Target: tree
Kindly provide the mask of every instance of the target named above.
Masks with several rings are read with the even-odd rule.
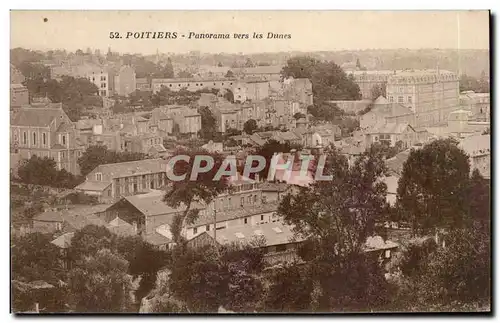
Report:
[[[292,264],[278,269],[274,272],[269,280],[270,285],[264,299],[264,312],[277,312],[281,313],[292,312],[308,312],[312,311],[311,305],[313,289],[313,281],[309,272],[307,272],[297,264]]]
[[[285,196],[278,209],[278,214],[282,216],[287,224],[293,225],[295,233],[307,240],[298,251],[311,275],[317,295],[313,301],[313,308],[319,311],[341,309],[365,310],[378,306],[385,301],[386,283],[378,264],[365,255],[363,247],[367,237],[375,233],[375,223],[383,220],[387,187],[379,180],[387,170],[382,157],[377,151],[371,150],[362,154],[350,168],[347,159],[333,148],[327,152],[323,174],[332,176],[331,180],[317,181],[308,188],[302,188],[298,194]]]
[[[234,77],[234,73],[230,70],[228,70],[225,76],[227,78],[232,78]]]
[[[255,66],[251,59],[249,58],[247,58],[244,66],[247,67],[249,67],[250,68]]]
[[[403,168],[402,176],[399,180],[397,194],[397,202],[404,219],[410,222],[415,233],[426,234],[439,227],[461,227],[464,223],[467,207],[465,203],[469,177],[469,163],[467,155],[462,151],[452,139],[437,140],[418,150],[412,150]]]
[[[306,116],[302,113],[298,112],[293,115],[293,116],[295,120],[300,120],[298,119],[306,118]]]
[[[216,132],[217,132],[217,121],[212,112],[208,107],[200,107],[199,109],[198,107],[198,112],[201,116],[201,124],[200,137],[206,140],[213,140]]]
[[[308,107],[308,112],[317,120],[327,121],[332,122],[339,122],[344,113],[336,104],[331,105],[329,104],[316,104]]]
[[[49,283],[56,283],[63,277],[64,273],[63,269],[59,260],[60,254],[59,250],[55,245],[51,244],[53,237],[49,234],[44,234],[36,232],[22,236],[13,235],[11,241],[11,253],[12,279],[27,282],[39,280],[43,280]]]
[[[115,313],[131,311],[131,302],[132,280],[131,276],[127,274],[128,266],[128,262],[123,258],[107,249],[101,249],[94,255],[85,257],[68,273],[69,281],[69,302],[76,312]]]
[[[164,71],[164,78],[174,78],[174,70],[172,62],[170,56],[167,60],[167,62],[164,67],[163,69]]]
[[[258,128],[257,123],[254,119],[250,119],[246,121],[243,126],[243,131],[248,134],[251,134]]]
[[[460,76],[459,84],[459,88],[460,92],[467,91],[473,91],[477,93],[489,93],[490,91],[490,87],[489,80],[483,75],[479,80],[471,76],[469,76],[465,74],[464,74]]]
[[[152,96],[151,92],[147,91],[135,90],[135,91],[129,94],[129,104],[132,106],[140,106],[147,107],[152,106],[152,101],[151,103]]]
[[[385,82],[381,84],[374,84],[371,90],[371,96],[372,100],[376,100],[377,98],[381,96],[386,97],[386,87],[387,83]]]
[[[306,56],[297,56],[288,60],[286,65],[281,72],[283,77],[304,78],[310,79],[313,87],[313,93],[315,104],[320,105],[330,100],[356,100],[361,99],[361,95],[359,87],[354,81],[353,76],[347,76],[340,66],[332,62],[325,62]]]
[[[61,170],[57,170],[56,163],[53,158],[44,157],[42,158],[34,155],[28,160],[24,160],[18,170],[18,176],[20,180],[25,183],[31,184],[44,185],[56,187],[72,188],[79,184],[79,179],[70,173],[63,169]]]
[[[226,90],[223,96],[226,100],[232,103],[234,103],[234,94],[230,89],[226,89]]]
[[[182,70],[178,72],[177,77],[178,78],[193,78],[193,74],[186,70]]]
[[[181,234],[187,223],[193,223],[197,218],[198,214],[197,210],[191,209],[194,202],[202,202],[208,205],[216,197],[221,193],[228,189],[229,185],[227,176],[222,176],[219,181],[214,179],[225,158],[221,155],[217,153],[210,153],[202,149],[193,149],[189,150],[181,148],[177,150],[172,156],[181,155],[189,156],[189,162],[181,161],[176,162],[173,168],[173,173],[178,176],[186,174],[185,180],[179,181],[172,181],[167,188],[163,201],[171,207],[176,208],[180,207],[181,205],[185,208],[182,214],[175,216],[171,228],[173,239],[176,243],[182,242],[183,238]],[[193,180],[190,179],[194,166],[194,161],[196,156],[209,156],[213,158],[214,162],[213,167],[207,172],[198,174],[197,179]],[[206,165],[206,161],[202,161],[202,167]]]
[[[490,193],[490,181],[484,178],[476,168],[472,174],[471,178],[469,182],[468,190],[469,212],[469,216],[478,227],[479,229],[488,234],[490,231],[491,213],[490,204],[491,206]]]
[[[78,160],[78,165],[79,165],[81,174],[85,176],[93,170],[100,165],[114,163],[141,160],[146,158],[145,154],[140,153],[122,152],[117,152],[108,150],[107,146],[97,145],[93,145],[88,147],[82,155]]]

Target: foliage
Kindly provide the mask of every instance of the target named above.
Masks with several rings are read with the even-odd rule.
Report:
[[[279,312],[284,313],[288,312],[292,313],[299,312],[311,312],[311,307],[313,288],[313,280],[309,272],[305,270],[306,268],[297,264],[292,264],[277,269],[269,279],[270,286],[266,291],[264,299],[263,312]]]
[[[177,78],[193,78],[193,74],[186,70],[182,70],[177,73]]]
[[[80,179],[65,170],[57,170],[56,163],[52,158],[44,157],[43,158],[33,155],[29,160],[23,161],[18,170],[18,176],[21,182],[29,184],[43,185],[56,187],[69,188],[73,188],[81,182]]]
[[[49,283],[57,283],[62,276],[63,272],[59,259],[60,255],[59,250],[56,246],[50,243],[54,239],[50,234],[34,233],[21,236],[12,235],[11,239],[11,251],[12,279],[27,282],[38,280],[43,280]]]
[[[119,152],[108,150],[106,146],[96,145],[92,146],[89,146],[86,150],[78,160],[79,167],[82,175],[85,176],[97,167],[97,166],[105,164],[116,163],[131,161],[141,160],[146,158],[145,154],[139,153],[123,152]]]
[[[386,90],[387,83],[385,82],[381,84],[376,84],[372,87],[371,92],[371,98],[372,100],[376,100],[379,96],[387,97]]]
[[[314,58],[303,56],[291,57],[287,62],[287,65],[283,68],[282,73],[283,77],[306,78],[311,80],[313,88],[313,95],[315,101],[319,106],[329,100],[356,100],[361,99],[359,86],[354,82],[353,78],[347,75],[342,68],[333,62],[320,61]]]
[[[339,122],[344,114],[344,111],[339,108],[336,104],[330,105],[332,104],[316,104],[308,107],[308,113],[314,117],[314,120],[323,121],[335,122]]]
[[[295,120],[298,120],[302,118],[306,118],[306,116],[302,113],[298,112],[293,115],[293,116]]]
[[[213,140],[217,131],[217,121],[212,112],[208,107],[200,107],[199,109],[198,107],[198,112],[201,116],[201,124],[200,137],[206,140]]]
[[[208,247],[197,249],[177,249],[178,254],[175,258],[170,277],[170,289],[176,298],[186,303],[191,312],[216,312],[220,306],[233,311],[248,312],[255,308],[262,293],[262,286],[260,281],[256,276],[263,268],[263,255],[261,251],[248,246],[229,245],[218,248]]]
[[[320,291],[315,307],[318,310],[372,308],[384,302],[385,281],[381,271],[376,268],[377,264],[364,255],[363,248],[366,238],[375,232],[375,223],[383,219],[383,213],[386,203],[385,198],[387,186],[379,180],[385,172],[386,168],[380,153],[372,150],[364,153],[356,160],[353,166],[349,167],[346,158],[334,149],[327,152],[325,166],[322,173],[326,175],[332,175],[332,180],[317,181],[309,188],[302,188],[298,194],[285,196],[278,209],[278,214],[282,216],[287,224],[291,224],[298,235],[308,239],[300,249],[299,254],[312,274],[312,279],[318,284]]]
[[[151,91],[147,91],[135,90],[135,91],[129,94],[129,98],[128,98],[130,106],[137,106],[150,107],[153,105],[151,100],[152,96]]]
[[[460,76],[459,85],[460,92],[467,91],[473,91],[477,93],[489,93],[490,91],[490,83],[488,79],[483,74],[481,78],[477,79],[474,77],[464,74]]]
[[[258,128],[256,120],[252,119],[250,119],[246,121],[243,126],[243,131],[248,134],[252,134]]]
[[[223,95],[224,98],[228,101],[232,103],[234,103],[234,94],[230,89],[226,89],[226,90]]]
[[[463,225],[467,210],[466,201],[469,171],[469,163],[467,155],[450,139],[437,140],[417,150],[412,150],[403,168],[402,176],[398,182],[397,203],[401,211],[404,220],[410,222],[415,233],[425,234],[437,227],[458,227]]]
[[[132,281],[131,276],[127,274],[128,266],[128,262],[123,258],[107,249],[101,249],[94,255],[85,257],[68,273],[70,297],[69,302],[75,311],[102,313],[125,312],[130,310],[131,302],[130,293],[132,289]]]
[[[281,143],[273,139],[270,139],[263,145],[256,150],[256,155],[264,157],[266,161],[265,167],[259,174],[260,178],[268,178],[268,175],[272,158],[275,153],[289,153],[293,149],[301,150],[301,146],[292,146],[289,142]],[[250,174],[253,175],[255,174]]]
[[[61,82],[54,79],[47,79],[41,78],[27,79],[25,83],[31,96],[34,97],[46,97],[55,103],[63,103],[63,108],[72,121],[77,121],[80,117],[86,107],[94,107],[92,106],[102,107],[102,100],[99,96],[97,86],[85,78],[76,78],[69,76],[62,76]]]
[[[225,75],[226,78],[232,78],[234,77],[234,73],[230,70],[229,69]]]

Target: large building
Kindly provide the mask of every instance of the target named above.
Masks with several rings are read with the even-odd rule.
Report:
[[[416,114],[416,126],[418,127],[445,124],[450,113],[459,108],[459,80],[456,74],[451,72],[437,69],[439,70],[406,70],[392,75],[388,78],[386,91],[389,102],[395,102],[411,109]]]
[[[472,91],[465,91],[460,94],[460,108],[471,111],[471,118],[476,121],[490,121],[490,93],[476,93]]]
[[[371,100],[377,98],[373,98],[372,91],[375,86],[382,86],[387,83],[390,76],[398,73],[398,71],[388,70],[358,71],[348,71],[347,74],[353,76],[355,83],[359,86],[362,97],[362,99],[366,99]]]
[[[77,78],[85,78],[97,86],[99,95],[105,97],[110,96],[110,79],[108,70],[106,68],[96,64],[90,63],[85,63],[80,65],[75,65],[55,66],[51,68],[51,74],[52,78],[56,79],[60,79],[64,76],[71,76]]]
[[[160,91],[162,87],[167,88],[172,91],[178,91],[184,89],[194,92],[198,90],[207,89],[231,89],[236,82],[236,78],[189,78],[185,79],[181,78],[174,79],[152,79],[151,86],[153,93],[156,93]]]
[[[117,95],[122,96],[127,96],[135,91],[137,87],[136,80],[136,74],[134,68],[130,66],[122,66],[114,77],[114,91]]]
[[[22,159],[28,159],[35,155],[39,157],[47,157],[55,159],[57,169],[64,169],[74,174],[79,174],[79,167],[77,161],[84,150],[84,146],[80,143],[75,125],[62,109],[62,104],[44,103],[38,103],[19,109],[11,122],[11,145],[15,153],[18,153]]]
[[[112,202],[124,197],[146,192],[163,187],[166,183],[166,162],[162,159],[147,159],[136,161],[100,165],[90,172],[86,177],[86,181],[75,188],[75,189],[90,195],[96,196],[100,202]]]

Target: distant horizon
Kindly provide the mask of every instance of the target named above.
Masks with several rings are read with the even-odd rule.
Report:
[[[309,50],[311,51],[303,50],[280,51],[268,52],[252,52],[248,53],[236,52],[208,52],[196,50],[181,52],[165,52],[159,51],[158,54],[162,55],[169,54],[178,55],[189,54],[193,52],[199,52],[200,54],[219,55],[249,55],[275,54],[284,53],[321,53],[344,52],[378,51],[405,51],[403,50],[412,51],[426,50],[445,51],[489,51],[489,48],[464,48],[460,49],[452,48],[438,48],[424,47],[422,48],[375,48],[353,49],[318,50]],[[63,48],[33,48],[18,46],[14,47],[11,47],[10,50],[19,49],[25,49],[25,50],[45,52],[52,51],[63,51],[65,50],[69,53],[73,53],[79,49],[86,53],[87,48],[79,48],[75,50],[70,50]],[[136,52],[122,52],[111,49],[111,51],[120,55],[133,55],[152,56],[156,55],[156,52],[152,53]],[[108,49],[102,50],[104,49],[90,47],[93,55],[97,49],[101,51],[101,55],[106,55]]]

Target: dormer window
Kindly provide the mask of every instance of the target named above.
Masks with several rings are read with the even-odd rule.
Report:
[[[102,173],[97,173],[95,174],[96,180],[97,181],[102,181]]]

